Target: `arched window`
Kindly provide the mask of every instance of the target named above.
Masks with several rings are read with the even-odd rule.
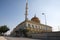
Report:
[[[42,26],[40,26],[40,29],[42,29]]]
[[[39,28],[40,30],[40,25]]]
[[[32,28],[34,28],[34,25],[32,25]]]
[[[36,27],[39,29],[39,26]]]
[[[30,27],[30,24],[28,24],[28,27]]]
[[[28,24],[28,27],[31,28],[31,26],[32,25]]]
[[[36,27],[37,29],[37,26]]]

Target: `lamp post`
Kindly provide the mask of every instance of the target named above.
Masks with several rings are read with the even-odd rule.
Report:
[[[47,25],[46,14],[44,13],[41,14],[44,15],[45,19],[45,25]],[[46,34],[46,40],[47,40],[47,32]],[[47,31],[47,26],[46,28],[46,33]]]
[[[58,31],[60,31],[59,29],[60,29],[59,25],[58,27]]]
[[[47,25],[46,14],[44,13],[41,14],[44,15],[45,19],[45,25]],[[46,33],[47,31],[47,26],[46,28]]]
[[[46,14],[44,13],[41,14],[44,15],[45,19],[45,25],[47,25],[46,16]]]

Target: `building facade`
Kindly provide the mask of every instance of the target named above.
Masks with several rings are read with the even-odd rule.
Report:
[[[17,36],[15,35],[19,36],[23,36],[23,35],[20,31],[21,28],[23,30],[26,29],[30,31],[27,33],[28,35],[37,34],[43,32],[52,32],[52,27],[44,24],[41,24],[41,22],[38,17],[37,18],[35,14],[35,16],[30,19],[32,20],[28,20],[28,16],[27,18],[28,14],[28,1],[26,0],[26,11],[25,16],[25,20],[16,26],[16,29],[15,27],[11,33],[12,36]]]

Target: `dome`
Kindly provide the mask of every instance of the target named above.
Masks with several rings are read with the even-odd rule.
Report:
[[[31,20],[32,21],[37,22],[35,23],[40,23],[40,21],[38,17],[34,16]]]

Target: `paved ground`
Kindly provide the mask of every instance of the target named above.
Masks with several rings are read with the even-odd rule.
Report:
[[[2,36],[0,36],[0,40],[8,40]]]
[[[0,37],[0,40],[41,40],[39,39],[32,39],[28,38],[16,37],[2,37],[4,36]]]

